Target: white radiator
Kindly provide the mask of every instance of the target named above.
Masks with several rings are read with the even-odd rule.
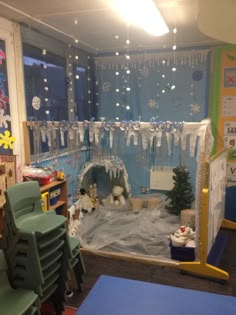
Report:
[[[174,174],[172,170],[172,168],[163,168],[163,169],[156,170],[158,169],[152,169],[150,172],[150,189],[157,190],[170,190],[173,188],[174,184],[173,178],[172,178]]]

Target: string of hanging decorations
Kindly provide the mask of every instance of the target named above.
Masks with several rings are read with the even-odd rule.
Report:
[[[90,145],[100,146],[104,137],[108,138],[109,149],[112,149],[116,144],[118,137],[129,147],[132,143],[137,146],[140,138],[143,150],[147,150],[153,143],[154,138],[157,148],[161,147],[165,137],[168,149],[168,155],[172,154],[172,143],[176,145],[181,141],[182,150],[186,150],[187,137],[190,137],[190,155],[194,156],[195,151],[202,152],[209,154],[208,149],[211,150],[213,143],[210,120],[206,119],[198,123],[188,122],[160,121],[153,117],[149,122],[133,121],[126,121],[116,122],[112,120],[106,120],[103,117],[101,121],[94,121],[94,119],[82,121],[65,121],[57,122],[43,121],[27,122],[28,128],[33,131],[33,137],[37,134],[37,139],[33,139],[34,145],[39,145],[46,142],[53,152],[58,151],[60,147],[65,147],[66,142],[69,150],[74,150],[77,148],[81,148],[81,144],[85,143],[88,144],[88,139]],[[40,152],[40,148],[34,148],[35,153]],[[208,142],[206,148],[205,145],[206,138]],[[36,130],[40,130],[40,132],[34,132]]]
[[[163,60],[165,60],[165,65],[168,66],[172,64],[179,65],[192,65],[196,66],[205,63],[207,59],[208,54],[210,50],[208,49],[198,49],[194,50],[188,50],[176,51],[174,55],[172,51],[168,52],[160,52],[136,53],[132,54],[132,57],[128,61],[130,67],[137,68],[142,64],[152,67],[158,66],[163,64]],[[119,55],[105,56],[99,56],[94,58],[96,68],[104,70],[111,69],[116,69],[119,67],[122,69],[127,66],[127,60],[124,55],[120,53]]]

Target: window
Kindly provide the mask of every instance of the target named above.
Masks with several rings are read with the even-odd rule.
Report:
[[[75,110],[75,114],[76,120],[81,121],[82,121],[88,118],[88,112],[86,104],[87,103],[86,92],[87,91],[86,80],[87,76],[85,67],[75,66],[74,67],[74,90]]]
[[[25,86],[26,103],[27,113],[27,120],[55,121],[68,120],[67,84],[66,73],[66,59],[54,54],[26,44],[23,45],[24,64]]]

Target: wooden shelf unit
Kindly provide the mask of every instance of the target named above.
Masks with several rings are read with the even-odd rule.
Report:
[[[68,217],[67,202],[67,181],[65,180],[62,181],[56,180],[46,185],[41,186],[40,188],[41,194],[45,194],[46,196],[47,206],[45,207],[49,210],[54,210],[58,213]],[[55,197],[51,198],[50,197],[54,191],[60,189],[60,193]],[[52,201],[53,198],[53,203]]]
[[[0,155],[0,240],[2,239],[3,221],[4,218],[3,207],[5,203],[5,196],[4,192],[10,187],[14,185],[16,182],[16,156],[14,155]]]

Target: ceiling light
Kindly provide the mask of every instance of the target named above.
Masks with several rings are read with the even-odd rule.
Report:
[[[177,29],[176,26],[173,30],[173,33],[176,34],[177,33]]]
[[[147,32],[155,36],[160,36],[165,34],[169,32],[169,30],[167,26],[156,5],[153,0],[114,0],[112,1],[108,1],[108,4],[112,6],[122,17],[128,23],[137,26],[141,27]]]

